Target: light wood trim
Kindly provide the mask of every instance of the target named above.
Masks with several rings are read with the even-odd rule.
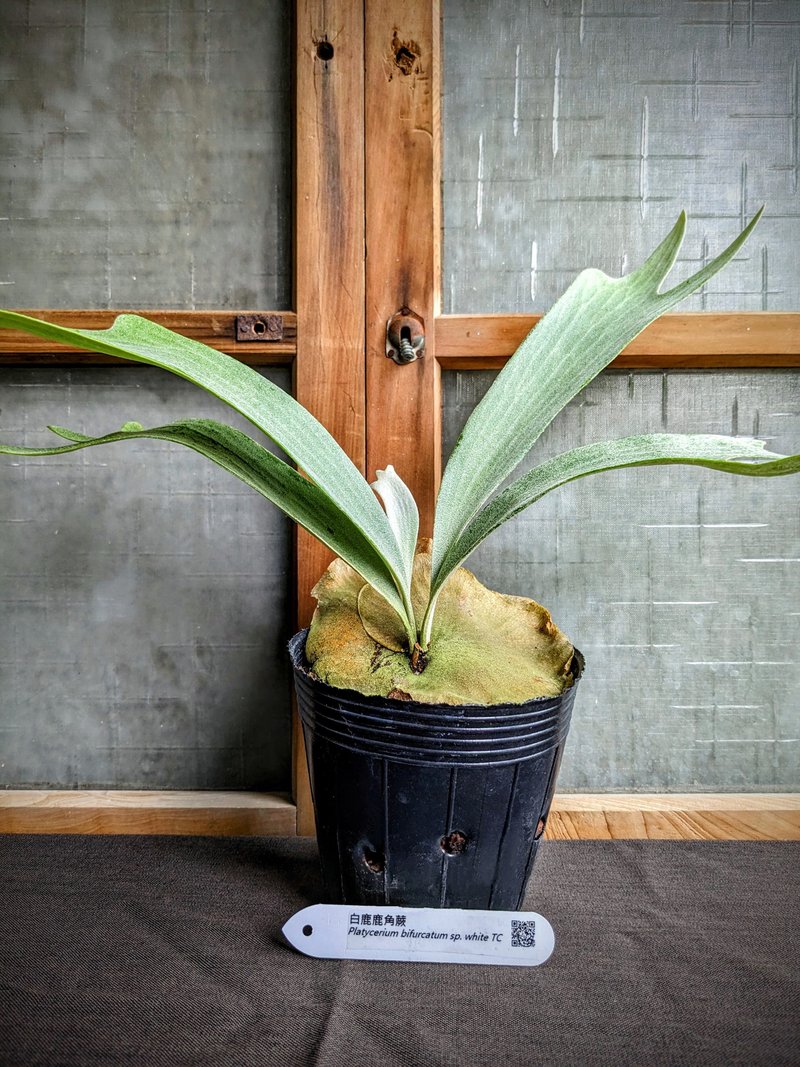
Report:
[[[800,313],[789,312],[719,313],[669,313],[651,325],[624,350],[611,366],[613,370],[634,369],[686,369],[800,367]],[[502,366],[540,319],[540,315],[489,314],[485,315],[448,315],[437,317],[435,327],[437,357],[445,369],[494,369]]]
[[[244,792],[134,791],[9,790],[0,792],[0,833],[160,834],[241,835],[294,836],[296,820],[295,807],[288,795]]]
[[[222,792],[88,791],[7,790],[0,793],[0,833],[66,833],[248,835],[292,836],[295,832],[295,807],[284,794]],[[557,840],[667,839],[684,840],[800,840],[800,794],[561,794],[556,795],[548,822],[546,837]]]
[[[391,463],[413,492],[420,511],[420,533],[432,534],[434,505],[441,474],[441,425],[440,372],[436,359],[434,320],[439,305],[440,257],[440,5],[438,0],[408,0],[404,4],[366,3],[366,69],[367,409],[367,470],[370,477]],[[426,340],[425,357],[401,367],[385,356],[387,319],[406,306],[424,321]]]
[[[292,363],[296,349],[297,315],[293,312],[243,311],[217,311],[143,310],[134,312],[251,365],[271,365]],[[49,365],[70,363],[116,365],[126,362],[107,355],[85,352],[70,346],[62,345],[15,330],[0,329],[0,364]],[[25,309],[22,313],[74,329],[104,329],[112,326],[115,317],[125,309],[100,311],[85,310]],[[250,343],[235,341],[235,316],[241,314],[278,314],[283,318],[284,336],[282,341]]]
[[[295,362],[294,396],[328,429],[363,474],[366,454],[364,345],[364,57],[363,0],[298,0],[296,7],[295,46],[296,98],[295,135],[295,304],[298,316],[298,357]],[[304,530],[296,530],[297,625],[308,625],[314,606],[309,591],[334,556]],[[299,832],[307,835],[315,831],[301,732],[294,717],[294,784]],[[327,45],[334,51],[327,61],[319,53]]]
[[[688,840],[800,840],[800,794],[703,794],[563,794],[556,794],[547,823],[546,837],[557,840],[586,839],[609,840],[615,839]]]

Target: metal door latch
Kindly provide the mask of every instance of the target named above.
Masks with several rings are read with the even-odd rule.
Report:
[[[386,355],[399,365],[403,365],[413,362],[424,355],[425,340],[423,320],[407,307],[403,307],[388,320],[386,335]]]

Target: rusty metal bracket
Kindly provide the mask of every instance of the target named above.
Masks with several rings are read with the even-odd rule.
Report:
[[[416,360],[424,355],[425,339],[423,320],[407,307],[403,307],[388,320],[386,336],[386,355],[399,365],[404,365]]]
[[[282,340],[284,331],[283,318],[280,314],[240,314],[235,317],[235,335],[236,341],[249,342],[272,342]]]

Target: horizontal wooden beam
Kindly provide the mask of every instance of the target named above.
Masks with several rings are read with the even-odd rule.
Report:
[[[688,369],[800,367],[800,312],[690,313],[666,315],[646,329],[612,364],[612,369]],[[510,314],[438,316],[435,322],[436,357],[445,369],[495,369],[503,365],[542,316]],[[236,342],[234,334],[235,313],[226,311],[144,311],[137,313],[252,365],[290,364],[296,354],[297,318],[295,312],[269,312],[281,315],[284,325],[283,340],[268,342]],[[115,364],[116,359],[63,346],[16,331],[0,329],[0,363],[35,364],[76,363]],[[74,328],[101,329],[109,327],[120,310],[102,311],[33,309],[25,313]]]
[[[0,792],[0,833],[99,833],[293,836],[296,832],[296,810],[287,795],[245,792],[10,790]],[[547,838],[556,839],[800,840],[800,794],[579,794],[557,793],[548,821]]]
[[[719,313],[668,313],[644,330],[612,363],[612,369],[699,369],[800,367],[800,313],[789,312]],[[444,369],[496,369],[503,365],[542,316],[535,315],[490,314],[486,315],[448,315],[437,317],[435,324],[436,357]]]
[[[182,791],[154,791],[0,790],[0,833],[160,834],[177,834],[223,836],[293,836],[296,832],[296,808],[287,794],[276,793]]]
[[[252,365],[271,365],[291,363],[296,353],[297,317],[294,312],[218,311],[183,311],[144,310],[135,312],[157,323]],[[0,364],[48,365],[82,363],[108,365],[125,362],[109,356],[83,352],[77,348],[59,345],[20,331],[0,328]],[[22,313],[75,329],[106,329],[124,309],[103,311],[34,309]],[[276,341],[237,341],[235,337],[235,318],[239,315],[279,315],[283,325],[283,339]]]
[[[556,796],[548,819],[546,834],[549,839],[588,839],[769,840],[800,840],[800,794],[626,794],[620,795],[563,793]]]

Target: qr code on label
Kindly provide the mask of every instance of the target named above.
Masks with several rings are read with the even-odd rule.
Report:
[[[511,943],[512,947],[517,947],[528,948],[535,947],[535,920],[511,920]]]

